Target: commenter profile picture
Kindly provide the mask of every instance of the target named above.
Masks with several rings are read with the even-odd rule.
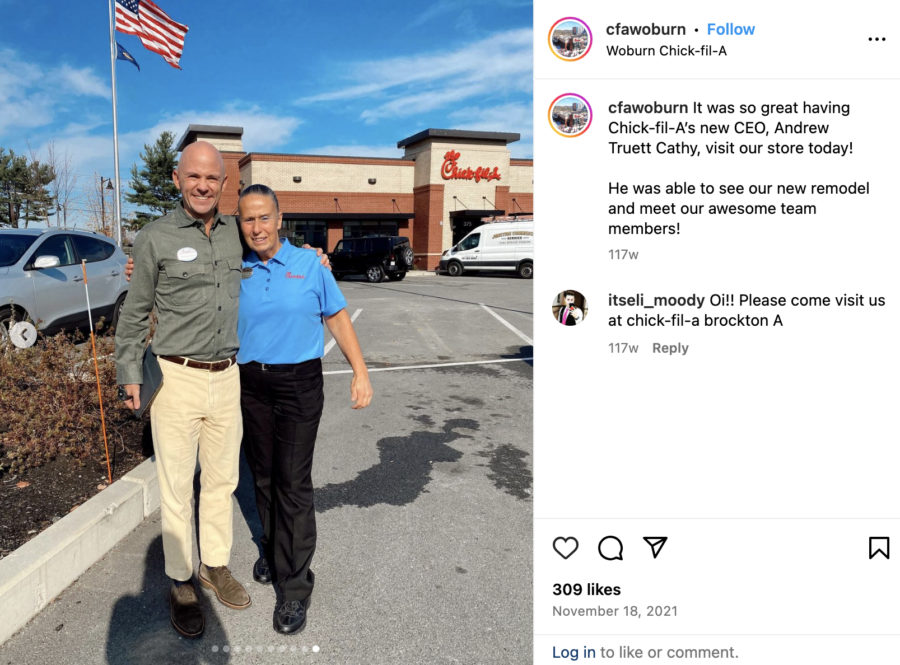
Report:
[[[583,21],[575,17],[566,17],[554,23],[548,34],[548,43],[553,54],[562,60],[570,62],[579,60],[587,55],[592,45],[592,33],[588,25]]]
[[[588,309],[588,304],[586,299],[580,292],[572,290],[566,290],[556,295],[552,307],[553,316],[558,323],[565,326],[575,326],[583,323],[587,315]]]
[[[586,132],[592,122],[592,111],[590,105],[584,97],[573,93],[566,93],[553,100],[548,111],[548,119],[555,132],[561,136],[568,138],[576,137]]]

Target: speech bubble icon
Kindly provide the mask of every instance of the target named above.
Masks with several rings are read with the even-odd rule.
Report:
[[[623,545],[620,539],[614,536],[608,536],[599,541],[598,550],[601,557],[606,560],[623,560],[622,551],[623,553]]]

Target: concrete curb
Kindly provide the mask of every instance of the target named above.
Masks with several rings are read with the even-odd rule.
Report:
[[[0,645],[36,615],[135,528],[160,505],[155,457],[152,457],[0,561]]]

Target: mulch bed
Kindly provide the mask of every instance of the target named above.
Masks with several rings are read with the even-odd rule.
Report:
[[[59,457],[50,462],[16,475],[8,473],[0,474],[0,560],[28,541],[90,498],[102,491],[109,484],[105,456],[101,454],[100,458],[79,460],[66,456]],[[122,438],[110,437],[110,457],[113,481],[122,477],[152,454],[152,445],[148,422],[133,421],[125,424],[120,431]],[[29,483],[19,488],[19,483]]]

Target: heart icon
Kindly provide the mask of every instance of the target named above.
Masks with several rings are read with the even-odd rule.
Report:
[[[563,559],[567,559],[577,551],[579,543],[575,537],[557,537],[553,542],[553,548]]]

